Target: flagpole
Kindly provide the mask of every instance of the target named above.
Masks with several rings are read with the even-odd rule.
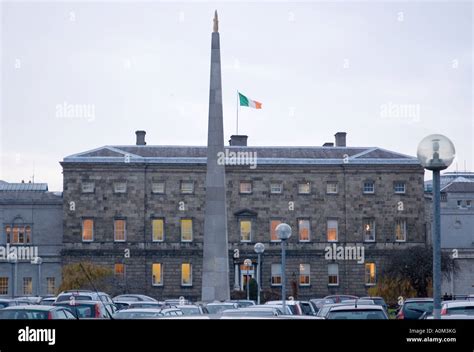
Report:
[[[239,111],[239,93],[237,89],[237,105],[236,109],[237,111],[236,128],[236,135],[238,135],[238,127]]]

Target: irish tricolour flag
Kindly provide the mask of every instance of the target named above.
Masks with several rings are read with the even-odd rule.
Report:
[[[262,107],[262,103],[250,99],[239,92],[239,94],[238,92],[239,98],[240,106],[244,106],[257,109],[261,109]]]

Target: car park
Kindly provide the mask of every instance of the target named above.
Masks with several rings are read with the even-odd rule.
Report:
[[[0,320],[8,319],[21,320],[41,320],[64,319],[78,319],[69,310],[63,307],[54,306],[36,305],[25,305],[23,306],[12,306],[0,309]]]
[[[433,311],[433,298],[411,298],[406,300],[400,308],[397,314],[396,319],[406,319],[410,320],[419,319],[425,312],[429,314]]]
[[[331,307],[325,319],[332,320],[387,320],[388,316],[385,311],[383,307],[378,305],[361,305],[345,304],[344,303]]]

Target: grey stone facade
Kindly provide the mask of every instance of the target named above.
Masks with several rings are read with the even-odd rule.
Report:
[[[0,223],[2,227],[0,234],[0,248],[6,248],[7,244],[13,248],[37,248],[37,251],[33,251],[24,258],[17,257],[18,260],[16,264],[9,262],[4,257],[0,258],[0,288],[1,296],[53,295],[61,283],[61,262],[60,255],[62,244],[63,225],[62,220],[63,213],[62,206],[63,202],[60,194],[48,192],[46,184],[26,184],[22,183],[14,184],[0,181]],[[32,256],[41,258],[42,264],[36,264],[31,263]],[[30,240],[27,240],[27,232],[30,232]],[[25,285],[25,279],[32,282]],[[14,235],[17,228],[19,235]],[[6,283],[8,287],[4,292]],[[19,234],[23,230],[23,236]]]
[[[328,285],[328,264],[334,262],[324,259],[325,248],[329,245],[326,232],[328,218],[338,221],[338,245],[360,245],[365,247],[365,262],[375,263],[377,277],[383,270],[384,259],[389,251],[416,245],[424,245],[427,241],[423,185],[424,171],[416,159],[378,148],[330,147],[225,147],[229,151],[249,151],[258,153],[257,167],[252,169],[244,165],[226,165],[227,221],[229,244],[229,284],[234,288],[236,271],[237,283],[241,286],[240,266],[247,257],[256,263],[257,257],[252,248],[256,242],[265,243],[262,268],[262,289],[279,291],[280,287],[271,285],[271,264],[280,264],[280,243],[270,241],[270,220],[277,219],[286,222],[293,228],[293,235],[288,241],[287,279],[288,291],[291,296],[294,279],[298,282],[300,264],[310,264],[310,284],[306,286],[297,284],[298,298],[318,297],[333,293],[366,294],[369,285],[365,285],[365,265],[353,261],[335,260],[339,267],[339,284],[335,286]],[[62,162],[64,181],[64,263],[88,260],[112,267],[117,263],[125,263],[126,271],[123,285],[116,285],[116,292],[140,292],[162,299],[183,296],[195,300],[201,300],[201,283],[205,197],[206,147],[140,146],[108,146],[67,157]],[[193,219],[193,242],[181,242],[180,218]],[[81,233],[82,219],[94,218],[94,238],[92,242],[83,242]],[[155,217],[164,219],[164,242],[152,242],[152,221]],[[125,242],[114,242],[114,219],[126,219],[127,236]],[[364,242],[362,221],[367,217],[375,220],[375,242]],[[299,242],[297,221],[302,218],[310,220],[310,242]],[[240,241],[239,219],[250,219],[252,223],[252,235],[249,243]],[[163,263],[163,286],[152,286],[152,263]],[[181,286],[181,263],[192,263],[192,286]],[[395,241],[395,223],[397,219],[406,221],[406,241]],[[182,195],[180,188],[181,181],[193,181],[194,193]],[[152,194],[152,183],[165,181],[165,194]],[[241,181],[250,181],[253,186],[250,194],[240,194],[239,189]],[[298,183],[310,182],[311,194],[298,194]],[[272,194],[269,187],[271,182],[282,182],[282,194]],[[363,194],[363,184],[367,181],[375,183],[374,194]],[[114,193],[115,182],[127,182],[126,193]],[[327,182],[337,182],[338,194],[327,194]],[[405,193],[397,195],[394,191],[394,182],[404,182]],[[94,182],[94,193],[82,193],[82,184]],[[124,259],[124,249],[130,249],[131,257]],[[238,259],[232,259],[237,248],[240,255]],[[74,202],[75,209],[71,211],[70,202]]]

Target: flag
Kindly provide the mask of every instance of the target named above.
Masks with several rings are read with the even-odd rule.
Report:
[[[239,98],[240,106],[245,106],[257,109],[261,109],[262,107],[262,103],[250,99],[245,96],[239,92]]]

